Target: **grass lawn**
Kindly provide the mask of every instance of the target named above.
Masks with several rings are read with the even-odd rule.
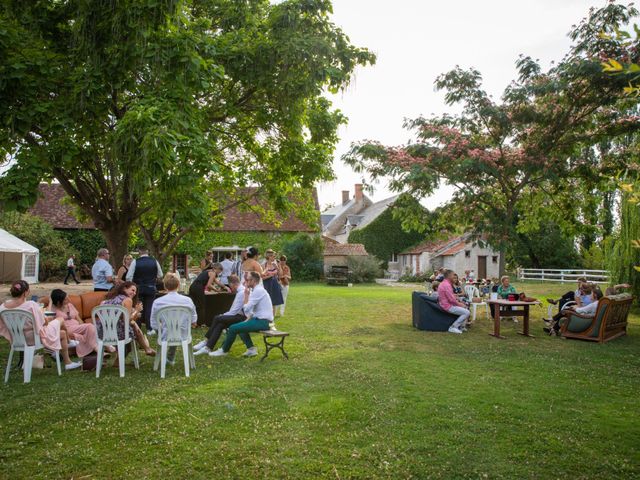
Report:
[[[35,371],[31,383],[23,386],[20,372],[13,372],[9,384],[0,389],[0,478],[205,478],[209,479],[360,478],[640,478],[640,316],[633,314],[628,336],[603,345],[542,336],[542,309],[533,308],[532,339],[521,337],[512,322],[503,321],[504,341],[489,337],[491,323],[483,318],[465,335],[415,331],[411,326],[410,288],[374,286],[332,287],[316,284],[296,284],[291,287],[287,315],[276,324],[293,335],[287,341],[290,361],[281,359],[277,350],[264,362],[239,357],[245,347],[238,341],[228,358],[196,357],[197,368],[187,380],[180,364],[168,369],[165,381],[152,371],[152,358],[143,358],[140,371],[128,366],[123,380],[112,367],[97,380],[94,373],[69,372],[58,378],[52,369]],[[567,291],[572,285],[528,284],[517,288],[539,298]],[[7,342],[0,345],[0,366],[6,366]]]

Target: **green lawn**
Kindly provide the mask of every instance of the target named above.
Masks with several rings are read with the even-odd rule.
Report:
[[[169,369],[165,381],[152,371],[152,359],[144,358],[139,372],[128,366],[125,379],[118,378],[116,369],[108,368],[99,380],[93,373],[70,372],[58,378],[51,369],[35,371],[30,385],[23,385],[18,371],[0,391],[0,476],[4,478],[237,478],[241,479],[326,478],[640,478],[640,318],[634,314],[628,336],[603,345],[542,336],[541,309],[533,309],[535,339],[518,336],[512,322],[503,321],[504,341],[489,337],[490,323],[483,318],[465,335],[414,331],[410,323],[410,289],[375,286],[335,287],[295,284],[291,289],[287,316],[276,324],[293,335],[287,340],[290,361],[281,359],[277,350],[264,362],[239,357],[244,348],[239,342],[225,359],[197,358],[197,368],[187,380],[180,365]],[[572,286],[528,284],[518,289],[540,298],[566,291]],[[0,353],[2,369],[6,364],[7,344],[3,341]]]

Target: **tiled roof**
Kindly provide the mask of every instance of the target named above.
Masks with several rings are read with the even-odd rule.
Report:
[[[83,223],[79,222],[72,213],[73,211],[73,206],[62,200],[67,196],[60,184],[51,184],[41,183],[39,186],[39,197],[34,206],[28,211],[33,215],[38,216],[57,229],[96,229],[92,221]]]
[[[353,244],[347,243],[343,244],[339,243],[334,240],[327,237],[323,237],[324,243],[324,256],[367,256],[368,254],[363,244]]]
[[[446,240],[434,241],[427,241],[420,244],[414,247],[408,249],[402,252],[402,254],[420,254],[425,252],[434,253],[439,251],[446,247],[456,245],[461,242],[464,248],[464,237],[452,237]]]
[[[66,194],[60,184],[47,184],[41,183],[39,187],[41,196],[36,203],[30,210],[31,214],[39,216],[57,229],[94,229],[95,227],[92,222],[82,223],[78,222],[72,214],[72,206],[62,202]],[[267,222],[263,221],[258,213],[251,211],[241,211],[237,206],[226,212],[221,231],[275,231],[298,232],[315,232],[320,230],[319,225],[310,227],[294,214],[289,215],[286,219],[278,218],[283,221],[279,227]],[[314,187],[312,194],[316,210],[319,210],[317,193]],[[254,199],[248,205],[256,206],[258,201]]]
[[[440,255],[446,256],[450,255],[454,255],[465,249],[466,245],[466,241],[461,241],[461,242],[451,247],[445,251],[439,254]]]

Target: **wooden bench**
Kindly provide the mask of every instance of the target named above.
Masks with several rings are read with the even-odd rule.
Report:
[[[289,359],[288,355],[284,349],[284,342],[286,337],[289,336],[289,333],[276,330],[264,330],[259,332],[263,335],[263,338],[265,346],[265,353],[260,361],[262,361],[268,356],[270,351],[274,348],[280,349],[285,359]],[[272,338],[280,340],[276,343],[271,343],[267,340]]]
[[[349,271],[347,266],[332,266],[328,276],[326,277],[327,285],[341,285],[348,286],[348,275]]]
[[[602,298],[599,302],[596,313],[594,317],[588,317],[575,313],[568,315],[561,327],[561,335],[565,338],[574,338],[604,343],[626,334],[627,326],[627,320],[630,309],[633,302],[633,297],[628,294],[621,294]]]

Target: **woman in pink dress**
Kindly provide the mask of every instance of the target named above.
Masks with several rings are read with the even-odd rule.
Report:
[[[77,341],[76,350],[77,357],[83,357],[93,352],[97,352],[97,344],[96,329],[93,323],[85,323],[79,317],[79,313],[75,307],[69,300],[67,293],[59,289],[55,289],[51,292],[50,303],[50,310],[55,313],[56,318],[61,320],[66,328],[69,338]],[[116,350],[111,346],[105,347],[107,351],[112,353]]]
[[[37,303],[27,299],[30,292],[29,285],[26,281],[21,280],[13,283],[10,292],[12,298],[0,305],[0,312],[7,309],[21,309],[29,312],[33,314],[35,321],[35,326],[29,322],[25,325],[24,331],[28,346],[34,344],[34,331],[37,332],[44,347],[49,350],[60,351],[65,365],[65,370],[69,370],[81,367],[81,363],[77,362],[72,362],[68,353],[68,337],[61,320],[56,318],[51,320],[47,319]],[[9,331],[0,317],[0,335],[4,336],[11,343],[11,336]]]

